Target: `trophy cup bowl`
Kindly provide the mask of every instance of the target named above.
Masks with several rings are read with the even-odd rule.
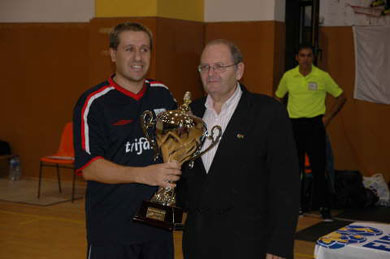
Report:
[[[184,96],[184,103],[177,109],[159,113],[155,119],[153,113],[147,110],[141,116],[141,126],[146,137],[153,148],[154,152],[154,160],[161,156],[164,162],[176,161],[181,165],[185,162],[190,161],[189,166],[192,166],[193,161],[209,150],[219,142],[222,134],[222,130],[220,126],[216,125],[208,133],[206,125],[202,119],[191,114],[189,106],[191,102],[191,96],[190,92],[186,92]],[[143,202],[139,210],[133,218],[135,221],[144,223],[171,231],[182,227],[182,223],[183,210],[175,205],[175,192],[174,188],[163,188],[161,186],[151,199]],[[211,144],[201,152],[203,143],[206,138],[211,139]]]

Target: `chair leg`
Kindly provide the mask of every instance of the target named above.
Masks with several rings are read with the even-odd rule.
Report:
[[[61,182],[60,174],[59,170],[59,166],[60,165],[56,164],[57,173],[57,177],[58,181],[59,192],[62,193]]]
[[[39,177],[38,186],[38,191],[37,198],[39,199],[40,197],[41,187],[42,171],[42,160],[40,163]]]
[[[76,174],[77,173],[73,172],[73,176],[72,187],[72,195],[71,199],[72,203],[74,202],[75,190],[75,186]]]

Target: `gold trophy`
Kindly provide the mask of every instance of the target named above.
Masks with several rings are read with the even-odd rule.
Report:
[[[184,96],[184,103],[176,110],[166,111],[158,114],[155,120],[153,113],[147,110],[141,116],[141,126],[146,137],[153,148],[155,153],[154,159],[156,159],[161,155],[164,162],[176,160],[181,166],[185,161],[190,161],[188,166],[192,166],[194,160],[209,150],[218,143],[222,135],[222,131],[221,127],[217,125],[213,127],[210,133],[208,133],[206,125],[202,119],[191,114],[189,105],[191,102],[191,96],[190,92],[186,92]],[[141,207],[133,219],[137,221],[165,229],[171,231],[182,227],[182,223],[183,210],[175,205],[175,192],[174,188],[160,188],[149,201],[143,201]],[[211,144],[201,152],[202,144],[206,138],[211,139]]]

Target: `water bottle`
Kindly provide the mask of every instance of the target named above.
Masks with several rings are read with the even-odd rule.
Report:
[[[9,161],[9,180],[15,181],[20,179],[21,175],[20,159],[19,156],[13,156]]]

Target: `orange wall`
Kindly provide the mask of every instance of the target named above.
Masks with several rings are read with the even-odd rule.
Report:
[[[39,158],[56,150],[62,128],[66,122],[71,120],[73,106],[79,95],[86,89],[106,79],[112,71],[113,67],[107,54],[108,36],[107,32],[112,26],[130,18],[95,18],[90,23],[22,24],[0,24],[1,72],[0,83],[2,88],[0,99],[0,115],[2,119],[0,130],[0,138],[9,141],[15,153],[21,155],[24,176],[38,176]],[[259,22],[239,22],[205,23],[153,17],[131,18],[143,23],[153,31],[156,44],[152,55],[152,65],[149,76],[162,81],[168,85],[180,103],[185,90],[191,90],[195,99],[203,94],[196,69],[202,48],[207,41],[218,38],[225,38],[236,42],[243,52],[246,69],[243,81],[251,91],[272,95],[283,71],[284,49],[284,23],[271,21]],[[353,99],[354,75],[354,53],[352,27],[323,27],[320,37],[323,54],[319,63],[321,67],[328,71],[345,91],[348,101],[344,108],[328,128],[333,146],[335,158],[335,168],[340,169],[358,169],[367,175],[371,172],[382,172],[390,181],[390,164],[387,157],[387,152],[390,142],[388,135],[390,131],[390,106],[365,102]],[[45,176],[52,176],[54,171],[47,169]]]
[[[39,157],[55,152],[58,145],[60,133],[65,123],[71,120],[73,106],[80,94],[88,88],[106,79],[114,71],[108,55],[108,30],[117,23],[129,20],[142,22],[152,30],[155,44],[152,57],[152,65],[149,76],[165,83],[169,86],[177,100],[181,103],[184,92],[189,89],[195,98],[202,96],[203,92],[197,70],[200,55],[205,42],[218,38],[225,38],[236,42],[243,52],[246,69],[243,81],[251,91],[271,95],[283,71],[284,49],[284,23],[270,21],[254,22],[206,23],[154,17],[139,17],[135,18],[94,18],[89,23],[73,24],[0,24],[0,42],[2,62],[0,66],[2,73],[0,80],[2,91],[0,98],[0,113],[3,120],[0,129],[0,138],[9,141],[16,153],[21,155],[23,176],[38,176]],[[47,168],[43,176],[52,178],[54,171]]]
[[[329,127],[328,131],[330,135],[334,151],[335,159],[335,167],[338,169],[355,169],[360,170],[363,174],[368,175],[372,173],[383,173],[389,182],[390,178],[390,164],[388,156],[388,152],[390,145],[390,140],[389,136],[390,128],[390,106],[388,105],[371,103],[353,99],[355,68],[353,34],[351,27],[325,27],[321,29],[320,39],[321,41],[320,45],[323,49],[323,60],[320,61],[320,66],[329,72],[336,81],[344,90],[347,96],[348,100],[345,106]]]
[[[192,95],[192,99],[198,98],[203,95],[203,90],[198,75],[197,67],[199,64],[199,57],[203,48],[204,40],[204,24],[199,22],[195,22],[162,18],[157,18],[157,42],[156,55],[157,53],[156,65],[157,69],[156,74],[157,79],[167,83],[179,103],[182,103],[185,91],[191,91]]]
[[[0,56],[2,61],[0,65],[1,76],[0,113],[1,118],[0,139],[9,141],[15,153],[21,155],[24,176],[38,176],[39,158],[56,150],[62,128],[66,122],[71,120],[73,106],[79,95],[86,89],[106,79],[112,71],[113,67],[107,55],[108,31],[113,25],[131,18],[96,18],[89,23],[48,23],[0,24]],[[234,41],[243,51],[246,68],[243,81],[251,91],[272,95],[283,71],[285,32],[284,23],[272,21],[254,22],[229,22],[207,23],[152,17],[139,17],[130,19],[144,23],[153,31],[156,44],[152,58],[152,65],[149,76],[165,82],[171,89],[180,103],[185,90],[191,90],[195,99],[203,94],[196,69],[202,48],[207,41],[218,38],[225,38]],[[354,75],[354,52],[352,27],[322,27],[320,37],[323,54],[319,65],[330,73],[344,90],[348,98],[347,104],[328,128],[333,146],[335,158],[335,168],[340,169],[358,169],[367,175],[373,172],[383,173],[390,181],[390,165],[388,158],[390,123],[390,106],[366,102],[353,99]],[[51,176],[53,172],[48,169],[46,176]]]
[[[219,22],[206,24],[205,41],[207,42],[214,39],[223,38],[230,40],[236,43],[243,53],[245,66],[245,72],[242,81],[248,89],[254,92],[272,95],[275,88],[283,72],[284,46],[284,34],[285,28],[283,23],[272,21],[261,21],[259,22]]]
[[[108,46],[108,32],[111,27],[130,18],[95,18],[90,23],[72,24],[0,24],[0,45],[2,62],[0,66],[1,75],[0,82],[2,89],[0,97],[0,116],[2,120],[0,131],[0,138],[9,142],[13,148],[13,152],[21,155],[23,176],[38,176],[39,158],[55,152],[59,143],[60,134],[66,122],[72,120],[72,110],[75,103],[82,92],[105,79],[114,71],[107,52]],[[203,94],[196,69],[199,56],[203,46],[203,23],[151,17],[149,18],[131,18],[132,21],[142,22],[152,30],[156,44],[152,57],[152,66],[148,76],[162,81],[168,85],[180,104],[185,90],[191,90],[195,99]],[[44,171],[44,177],[54,175],[54,170],[49,168]],[[66,179],[71,174],[65,174]]]
[[[34,24],[0,24],[0,55],[1,59],[0,68],[1,73],[0,80],[1,89],[0,100],[0,115],[1,121],[0,138],[9,142],[14,152],[21,155],[23,175],[38,176],[39,156],[55,151],[59,142],[59,137],[65,122],[70,121],[72,117],[72,109],[81,88],[88,84],[88,24],[80,23],[52,24]]]

